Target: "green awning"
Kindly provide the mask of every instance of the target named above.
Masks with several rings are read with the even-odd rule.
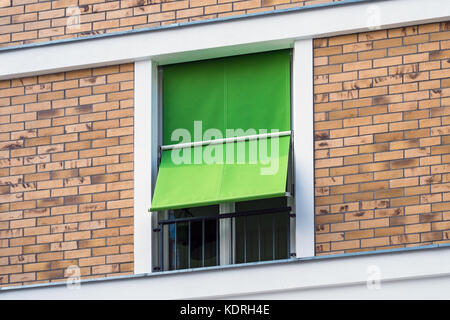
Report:
[[[163,145],[227,138],[227,130],[235,130],[233,136],[243,136],[263,133],[261,129],[269,133],[273,130],[290,131],[290,49],[268,52],[163,66]],[[268,158],[260,157],[260,150],[255,162],[252,141],[227,143],[222,145],[194,147],[163,151],[152,203],[152,211],[180,208],[281,196],[285,194],[290,136],[266,139]],[[196,160],[195,155],[212,154],[215,161],[211,162],[200,155],[201,161]],[[236,157],[241,146],[245,146],[245,161]],[[190,137],[188,141],[176,134],[181,129]],[[194,129],[194,122],[202,121],[200,133]],[[210,128],[223,135],[208,136],[205,132],[212,132]],[[218,153],[223,155],[223,161],[219,160]],[[176,157],[184,154],[183,161]],[[276,165],[278,170],[269,170]],[[263,142],[259,147],[265,150]],[[231,149],[237,151],[232,154]]]
[[[235,142],[225,145],[206,146],[177,150],[168,150],[163,152],[158,174],[156,186],[153,198],[151,211],[201,206],[220,203],[242,201],[281,196],[285,195],[290,142],[290,136],[266,139],[267,147],[260,141],[257,146],[251,144],[255,141]],[[213,149],[223,154],[222,163],[205,163],[195,164],[195,155],[201,152],[203,159],[209,160],[206,155]],[[233,158],[229,158],[227,163],[226,154],[230,154],[230,149],[233,149]],[[183,158],[187,163],[180,163],[179,158]],[[257,149],[257,155],[249,151]],[[238,150],[245,150],[245,160],[242,152]],[[212,160],[221,159],[213,155]],[[183,157],[184,151],[189,154]]]
[[[163,145],[175,144],[180,141],[171,141],[172,134],[180,128],[188,130],[193,141],[201,141],[203,137],[194,135],[194,121],[202,121],[202,130],[218,129],[225,135],[227,129],[242,129],[245,136],[248,129],[254,129],[258,134],[260,129],[286,131],[290,130],[290,50],[285,50],[260,53],[164,66],[163,71]]]

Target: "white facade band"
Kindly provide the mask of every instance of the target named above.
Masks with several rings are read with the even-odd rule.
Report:
[[[79,291],[68,288],[64,283],[40,284],[23,288],[0,288],[0,300],[38,299],[42,300],[83,299],[157,299],[258,299],[332,299],[450,299],[450,245],[444,245],[440,247],[415,249],[405,249],[398,251],[354,254],[326,257],[317,257],[310,259],[275,262],[264,262],[254,264],[210,267],[200,270],[173,271],[147,275],[116,277],[82,281]],[[380,285],[374,287],[374,281]]]
[[[164,64],[198,60],[287,48],[291,48],[296,40],[333,36],[374,30],[371,7],[376,6],[379,15],[376,28],[383,29],[450,20],[450,6],[448,0],[396,0],[384,1],[374,0],[374,1],[327,7],[318,9],[287,12],[276,14],[248,17],[226,21],[132,34],[63,43],[0,52],[0,81],[23,77],[131,62],[150,59],[160,65]]]

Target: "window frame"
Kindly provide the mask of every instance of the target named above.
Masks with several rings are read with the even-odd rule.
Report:
[[[153,256],[153,260],[152,271],[167,271],[169,266],[169,235],[164,233],[163,244],[163,252],[158,252],[162,249],[159,243],[161,241],[157,230],[161,230],[158,221],[169,217],[169,210],[158,211],[152,214],[152,229],[154,234],[152,235],[153,243],[152,250],[159,253]],[[235,220],[221,219],[219,229],[220,248],[219,265],[230,265],[236,263],[236,233]],[[290,213],[294,215],[290,218],[289,228],[290,238],[288,258],[296,257],[295,248],[296,237],[295,230],[295,202],[293,188],[295,186],[293,168],[293,149],[292,147],[293,139],[291,134],[291,138],[289,157],[286,192],[287,206],[291,206],[292,209]],[[157,106],[158,116],[157,129],[158,135],[157,139],[158,143],[157,171],[158,171],[162,155],[160,147],[163,145],[163,107],[164,103],[163,98],[163,65],[157,65]],[[289,54],[290,56],[290,111],[290,120],[292,129],[292,104],[293,100],[292,87],[293,76],[292,72],[293,62],[293,50],[291,49]],[[235,202],[229,202],[227,203],[219,203],[219,214],[235,213]],[[273,50],[264,50],[255,53],[269,52]],[[161,270],[161,259],[165,270]],[[200,62],[204,60],[196,60]],[[152,188],[154,190],[154,182]],[[222,254],[227,251],[227,254]]]
[[[287,191],[291,191],[292,196],[288,198],[294,214],[300,212],[297,204],[306,202],[307,206],[302,205],[302,209],[309,208],[309,210],[302,210],[300,216],[293,218],[290,224],[291,228],[290,232],[291,236],[290,251],[291,257],[309,257],[314,256],[314,207],[313,186],[313,152],[312,83],[299,82],[297,78],[306,78],[302,73],[309,69],[312,75],[312,40],[296,41],[291,51],[291,131],[291,162],[292,168],[288,167],[288,186]],[[147,60],[151,67],[147,66],[147,76],[151,76],[151,103],[146,105],[151,111],[150,147],[152,163],[151,172],[151,195],[153,195],[161,154],[160,147],[162,143],[162,104],[162,64]],[[160,257],[159,252],[159,236],[151,231],[151,254],[145,254],[147,260],[151,260],[151,268],[146,272],[154,272],[158,271]],[[310,92],[311,97],[309,114],[311,117],[309,122],[304,110],[300,112],[294,112],[296,107],[305,105],[305,99],[296,99],[300,88]],[[158,215],[151,213],[151,221],[147,223],[148,229],[153,230],[158,224]],[[295,182],[292,191],[292,182],[300,177],[303,184],[310,185],[311,192],[304,192],[309,189],[305,186],[299,188]],[[300,145],[299,149],[309,147],[309,152],[295,150],[295,144]],[[228,260],[221,261],[221,265],[230,264],[225,261],[233,263],[234,258],[229,256]],[[136,259],[143,260],[143,256],[135,251],[135,266]],[[305,195],[296,201],[294,196],[305,194],[310,198],[305,200]],[[311,169],[305,176],[307,166]],[[297,172],[299,167],[303,169],[301,173]],[[141,150],[137,144],[135,150]],[[299,224],[303,232],[299,233]],[[268,49],[257,52],[272,51]],[[305,89],[304,85],[312,87]],[[151,201],[146,210],[151,207]],[[224,209],[224,212],[229,212],[229,209]],[[156,151],[156,160],[153,159]],[[138,62],[135,69],[139,67]]]
[[[162,105],[159,97],[161,93],[161,78],[158,71],[158,62],[154,60],[144,60],[135,62],[135,186],[140,186],[135,189],[134,210],[135,230],[134,234],[135,246],[134,254],[135,264],[135,273],[147,273],[154,272],[153,268],[157,266],[157,259],[155,247],[156,239],[152,231],[156,218],[147,211],[150,207],[158,169],[157,157],[159,153],[158,147],[161,143],[160,125],[162,121]],[[297,258],[311,257],[315,256],[314,199],[314,174],[313,107],[313,46],[312,39],[296,40],[292,46],[293,52],[291,74],[291,113],[291,148],[293,148],[293,180],[296,187],[293,192],[296,200],[294,204],[296,215],[295,225],[291,224],[291,231],[295,236],[295,240],[291,245],[291,250]],[[272,50],[274,48],[262,48],[256,52]],[[218,50],[216,57],[226,56]],[[242,54],[250,52],[244,50]]]

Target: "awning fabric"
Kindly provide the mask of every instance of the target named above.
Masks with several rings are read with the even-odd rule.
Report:
[[[290,130],[290,50],[268,52],[164,66],[163,71],[163,145],[208,140],[212,138],[202,135],[209,129],[218,129],[226,138],[226,130],[243,129],[239,132],[235,131],[234,135],[260,134],[262,129],[269,133],[273,130],[286,131]],[[163,151],[153,198],[151,211],[156,211],[281,196],[285,194],[290,142],[290,136],[255,141],[236,142],[211,146],[203,146]],[[173,141],[172,134],[179,128],[189,132],[191,141]],[[202,121],[201,134],[194,130],[194,121]]]
[[[214,146],[206,146],[189,148],[191,164],[177,164],[172,154],[181,150],[168,150],[163,152],[155,190],[152,203],[152,211],[201,206],[233,201],[233,202],[283,196],[286,190],[286,184],[290,142],[290,136],[267,139],[267,145],[268,155],[261,157],[258,152],[256,159],[250,159],[251,142],[234,142],[229,145],[234,151],[232,163],[227,164],[224,154],[223,163],[208,163],[194,164],[195,153],[201,151],[204,155],[207,149]],[[239,161],[238,154],[239,143],[245,147],[245,162]],[[217,145],[213,148],[221,148],[225,153],[226,145]],[[278,148],[272,147],[275,139],[278,140]],[[184,149],[180,152],[184,152],[188,149]]]
[[[176,129],[184,128],[190,132],[192,141],[201,141],[202,137],[194,136],[194,121],[202,121],[203,132],[212,128],[221,130],[225,136],[226,129],[243,129],[244,132],[251,128],[255,130],[266,129],[269,133],[273,128],[282,131],[290,131],[290,50],[285,50],[260,53],[164,66],[163,71],[163,145],[175,144],[179,142],[170,140],[173,133]]]

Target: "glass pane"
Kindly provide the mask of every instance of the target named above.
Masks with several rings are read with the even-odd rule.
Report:
[[[236,263],[240,263],[284,259],[288,258],[288,212],[279,212],[271,214],[252,215],[247,217],[247,223],[245,223],[245,218],[243,217],[236,219]],[[236,203],[236,212],[240,212],[287,207],[287,197],[274,198],[241,202]]]
[[[246,263],[246,254],[247,256],[246,247],[246,241],[245,243],[246,236],[245,231],[246,233],[246,217],[237,217],[235,220],[236,235],[235,248],[235,262],[238,263]],[[239,235],[241,236],[236,236]]]
[[[248,216],[247,219],[247,233],[246,237],[247,247],[247,262],[254,262],[259,261],[259,257],[258,236],[258,217],[256,216]],[[238,239],[242,237],[242,235],[236,234],[236,239]]]
[[[178,223],[176,228],[177,238],[177,269],[184,269],[188,268],[188,224],[186,223]]]
[[[289,213],[280,213],[275,216],[275,259],[288,259],[288,231]]]
[[[261,243],[261,261],[273,260],[274,258],[273,254],[274,250],[273,245],[273,230],[272,226],[273,218],[274,214],[269,214],[260,216],[261,238],[260,237]]]
[[[205,220],[205,245],[204,254],[205,258],[204,265],[205,267],[217,265],[217,241],[218,239],[216,225],[216,220]]]
[[[169,247],[168,251],[169,259],[169,270],[175,270],[216,265],[217,249],[217,240],[218,238],[215,218],[220,210],[218,205],[202,207],[172,210],[169,213],[170,220],[181,219],[186,220],[171,224],[168,226],[169,234]],[[204,227],[201,226],[204,222]]]
[[[191,223],[191,254],[190,259],[191,257],[191,263],[190,267],[195,268],[202,267],[202,221],[196,221]]]

